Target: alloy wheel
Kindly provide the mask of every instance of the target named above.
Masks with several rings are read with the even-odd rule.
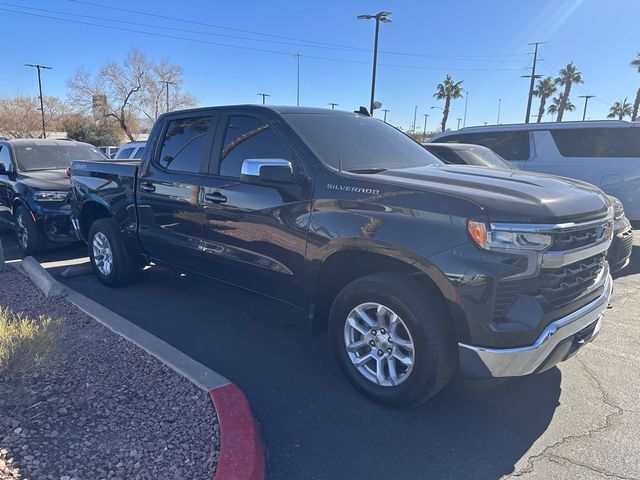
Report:
[[[374,384],[385,387],[391,387],[399,385],[409,377],[413,368],[415,360],[415,350],[414,343],[408,328],[402,319],[389,308],[384,305],[373,302],[357,305],[348,315],[344,327],[344,339],[346,351],[353,365],[362,376]]]
[[[96,267],[101,274],[106,277],[111,274],[113,267],[113,256],[110,244],[106,236],[101,232],[97,232],[93,238],[92,245],[94,261]]]

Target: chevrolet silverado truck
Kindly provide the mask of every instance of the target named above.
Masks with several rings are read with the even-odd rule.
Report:
[[[481,378],[521,376],[539,373],[570,357],[599,333],[613,286],[605,255],[612,239],[613,205],[599,189],[585,183],[539,174],[444,164],[417,143],[387,123],[363,114],[297,107],[234,106],[196,109],[165,114],[156,122],[141,162],[73,162],[71,169],[72,225],[87,243],[92,267],[101,282],[112,287],[132,281],[143,266],[151,262],[218,280],[292,304],[306,314],[313,333],[328,331],[331,348],[339,366],[356,388],[375,400],[395,406],[417,405],[439,392],[458,369],[468,376]]]

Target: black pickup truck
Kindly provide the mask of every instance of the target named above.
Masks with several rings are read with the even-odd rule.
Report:
[[[151,261],[220,280],[292,304],[307,314],[313,333],[327,329],[335,359],[356,388],[378,401],[398,406],[418,404],[440,391],[458,368],[468,375],[479,378],[521,376],[541,372],[568,358],[599,332],[613,287],[605,254],[612,238],[613,205],[596,186],[545,175],[443,164],[419,144],[386,123],[362,114],[308,108],[236,106],[197,109],[166,114],[154,125],[142,162],[116,163],[74,162],[71,169],[72,222],[79,236],[87,242],[94,271],[103,283],[115,286],[130,282],[141,267]]]

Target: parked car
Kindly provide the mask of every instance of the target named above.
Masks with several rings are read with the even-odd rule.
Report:
[[[436,143],[426,143],[422,145],[429,151],[445,163],[450,164],[455,164],[472,165],[512,170],[517,168],[512,165],[490,149],[479,145],[468,144]]]
[[[101,151],[109,158],[114,158],[118,150],[118,146],[98,146],[97,148]]]
[[[132,281],[142,266],[150,261],[220,280],[292,304],[306,314],[313,332],[328,328],[331,347],[339,366],[355,387],[375,400],[396,406],[418,404],[439,392],[459,367],[467,376],[508,377],[538,373],[569,357],[598,334],[613,289],[606,255],[613,233],[613,208],[608,198],[595,186],[556,177],[493,169],[476,176],[478,166],[446,165],[406,135],[378,119],[355,113],[296,107],[238,106],[196,109],[164,114],[155,124],[141,163],[74,162],[71,169],[72,222],[79,236],[88,243],[91,263],[99,280],[110,287]]]
[[[130,142],[119,147],[113,159],[117,160],[140,159],[144,154],[146,142]]]
[[[25,255],[32,255],[43,251],[51,243],[69,243],[77,240],[71,231],[69,218],[70,206],[67,200],[69,189],[69,179],[66,172],[73,160],[79,159],[106,160],[105,155],[92,145],[68,140],[14,139],[0,142],[0,204],[8,208],[16,230],[19,246]]]
[[[456,131],[443,133],[430,138],[429,143],[462,143],[482,145],[491,149],[505,159],[523,170],[539,172],[577,179],[596,185],[607,193],[616,197],[623,203],[627,217],[632,221],[640,221],[640,129],[637,123],[613,120],[595,121],[501,125],[469,127]]]
[[[479,145],[451,143],[428,143],[423,145],[427,150],[435,155],[445,163],[454,164],[464,164],[509,170],[518,169],[489,149]],[[616,197],[608,196],[614,207],[614,236],[611,246],[608,251],[607,256],[612,274],[628,265],[632,251],[633,243],[633,231],[630,223],[625,215],[622,203]]]

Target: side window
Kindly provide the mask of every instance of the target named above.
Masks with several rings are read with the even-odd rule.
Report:
[[[144,155],[145,147],[140,147],[137,151],[134,158],[138,159],[142,159],[143,155]]]
[[[157,162],[162,167],[168,170],[192,173],[199,173],[207,144],[208,135],[211,129],[212,117],[192,117],[178,119],[169,121],[164,136]]]
[[[220,158],[219,175],[230,177],[239,178],[243,161],[247,159],[280,159],[291,160],[291,155],[286,146],[272,129],[268,123],[255,117],[241,116],[230,116],[228,122]]]
[[[439,158],[445,162],[451,164],[461,164],[465,163],[454,151],[449,148],[443,147],[429,147],[428,150],[435,154]]]
[[[565,157],[631,157],[640,158],[640,132],[633,126],[632,128],[588,128],[551,130],[551,134],[561,155]]]
[[[6,144],[0,144],[0,173],[9,172],[11,169],[11,163],[9,150],[9,146]]]
[[[484,146],[492,150],[505,159],[510,161],[517,160],[528,160],[530,157],[529,131],[505,131],[501,132],[471,133],[453,135],[438,141],[450,143],[466,143]]]
[[[126,159],[130,158],[131,155],[134,149],[135,148],[127,148],[119,150],[118,149],[117,155],[116,153],[115,159]]]

